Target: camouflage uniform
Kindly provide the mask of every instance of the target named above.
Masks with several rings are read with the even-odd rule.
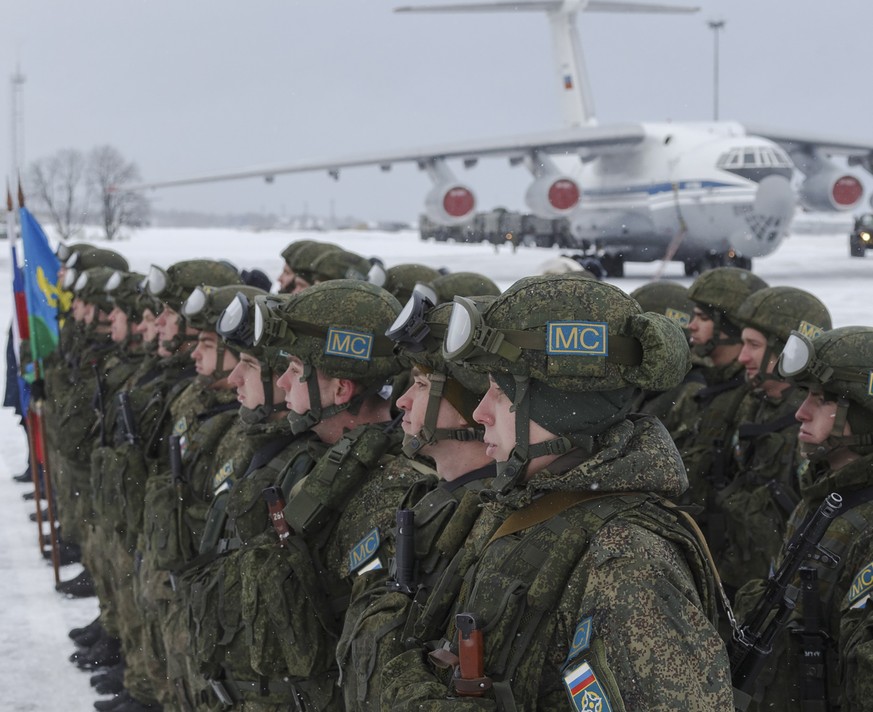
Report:
[[[690,522],[663,498],[680,494],[687,484],[679,456],[663,427],[652,417],[626,415],[639,388],[664,389],[678,384],[690,365],[681,330],[661,315],[641,313],[637,304],[613,286],[564,274],[521,279],[483,312],[458,297],[443,349],[448,359],[491,374],[498,386],[502,412],[515,414],[515,444],[506,460],[499,461],[490,496],[469,537],[428,600],[414,635],[419,645],[388,662],[382,673],[382,709],[498,709],[502,710],[625,709],[728,709],[732,706],[726,653],[714,627],[718,589],[703,543]],[[472,624],[482,632],[482,667],[461,673],[478,646]],[[541,424],[554,438],[530,443],[530,422]],[[551,454],[551,463],[528,474],[530,463]],[[497,385],[492,386],[476,413],[496,413],[482,409]]]
[[[836,400],[835,426],[825,441],[805,451],[812,462],[801,470],[799,479],[801,500],[788,521],[786,543],[829,493],[836,492],[843,496],[843,506],[826,530],[820,545],[836,556],[836,563],[824,563],[821,557],[812,557],[803,567],[813,574],[802,582],[799,576],[792,582],[800,589],[786,629],[779,630],[774,641],[774,651],[757,681],[756,710],[838,709],[845,712],[873,711],[873,640],[870,633],[870,594],[873,589],[873,456],[870,435],[873,431],[873,397],[869,382],[873,353],[873,329],[866,327],[842,327],[811,338],[812,356],[807,368],[795,376],[801,384],[822,389],[827,398]],[[767,582],[758,579],[745,585],[737,595],[736,613],[741,620],[753,607]],[[828,453],[845,448],[860,456],[837,469],[831,468],[826,459]],[[851,426],[851,436],[842,435],[845,421]],[[776,560],[777,566],[787,552],[784,548]]]

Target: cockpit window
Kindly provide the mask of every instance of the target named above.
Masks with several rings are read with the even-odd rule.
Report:
[[[790,179],[794,169],[793,164],[788,156],[781,148],[774,146],[736,146],[720,156],[717,162],[718,168],[757,182],[769,175],[781,175]]]

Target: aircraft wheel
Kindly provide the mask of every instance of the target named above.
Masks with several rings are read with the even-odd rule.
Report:
[[[686,276],[693,277],[699,274],[701,270],[701,266],[699,262],[695,260],[687,260],[683,262],[684,266],[684,272]]]
[[[865,253],[865,249],[864,245],[859,242],[860,241],[850,240],[850,256],[855,257],[864,257]]]
[[[612,277],[624,277],[624,259],[622,255],[612,254],[614,255],[607,254],[600,258],[600,262],[605,271],[607,276]]]

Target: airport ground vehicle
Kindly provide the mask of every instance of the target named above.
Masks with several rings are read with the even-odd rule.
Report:
[[[865,213],[856,218],[853,229],[849,239],[850,253],[851,257],[863,257],[867,249],[873,248],[873,213]]]

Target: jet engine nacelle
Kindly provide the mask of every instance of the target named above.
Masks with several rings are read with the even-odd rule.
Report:
[[[581,192],[579,187],[575,180],[562,175],[546,174],[536,179],[529,187],[526,192],[525,201],[530,210],[540,218],[554,218],[563,217],[573,212],[579,203]]]
[[[800,195],[805,205],[813,209],[824,211],[847,211],[852,209],[862,200],[864,193],[863,185],[859,178],[849,172],[837,168],[818,171],[807,178],[800,187]]]
[[[439,225],[448,226],[456,225],[466,222],[472,217],[475,206],[475,196],[470,188],[458,182],[444,182],[435,185],[428,193],[425,200],[425,212],[428,217]]]

